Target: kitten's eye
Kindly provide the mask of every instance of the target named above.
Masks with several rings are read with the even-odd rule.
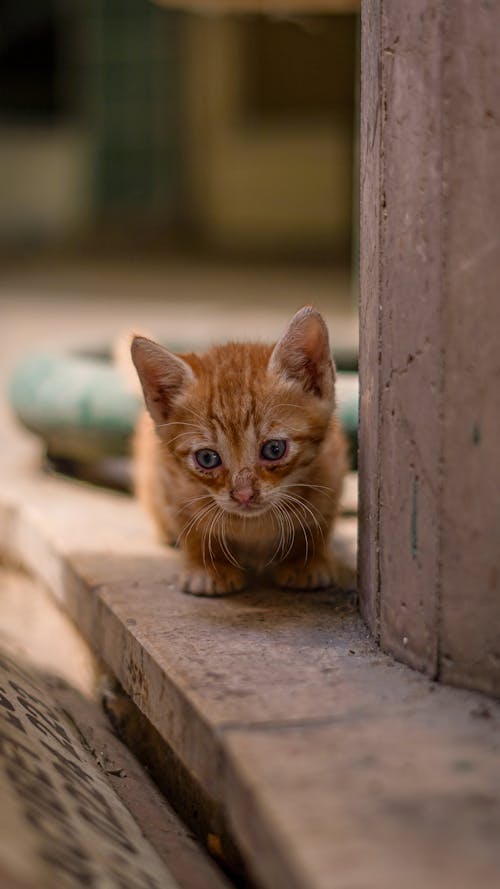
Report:
[[[287,449],[287,442],[283,439],[272,439],[263,444],[260,454],[263,459],[271,461],[275,461],[283,457]]]
[[[218,453],[212,449],[205,448],[198,450],[195,454],[195,458],[199,466],[205,469],[213,469],[220,465],[222,461]]]

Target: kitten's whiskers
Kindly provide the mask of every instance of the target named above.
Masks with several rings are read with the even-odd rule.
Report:
[[[179,439],[186,437],[193,436],[193,433],[190,431],[186,432],[183,432],[178,434],[171,439],[168,440],[168,445],[172,445],[173,443]]]
[[[207,422],[207,418],[206,416],[204,417],[198,412],[192,408],[190,408],[184,407],[184,409],[187,413],[192,415],[193,416],[201,423],[204,428],[206,428]]]
[[[157,428],[164,428],[170,426],[190,426],[194,428],[199,429],[198,424],[189,423],[181,421],[171,421],[166,423],[160,424],[155,424]]]
[[[216,570],[215,561],[212,546],[212,533],[220,517],[222,511],[217,506],[215,514],[210,523],[210,526],[208,530],[208,545],[209,553],[212,565],[215,571]]]
[[[294,530],[293,523],[287,511],[277,501],[269,505],[273,515],[276,518],[279,532],[279,538],[276,546],[272,554],[265,567],[272,563],[278,555],[283,561],[287,557],[293,545],[294,539]],[[288,543],[288,549],[284,550]]]
[[[180,532],[176,541],[176,545],[179,546],[184,536],[185,541],[194,528],[198,528],[201,521],[208,516],[213,509],[217,509],[216,504],[212,503],[201,508],[190,517]]]
[[[324,535],[323,528],[314,512],[316,512],[321,518],[321,513],[315,506],[298,495],[294,495],[283,493],[281,496],[282,500],[291,503],[295,504],[304,511],[308,513],[324,540]]]
[[[241,569],[242,567],[233,554],[230,550],[228,545],[226,536],[225,517],[223,510],[221,510],[221,526],[218,532],[218,536],[221,547],[228,560],[236,567]]]
[[[286,559],[293,546],[294,540],[294,527],[293,522],[289,514],[283,504],[276,502],[276,508],[283,518],[285,527],[284,528],[283,543],[281,556],[283,560]],[[284,547],[288,545],[286,552]]]
[[[185,501],[183,501],[182,506],[179,508],[181,509],[195,502],[200,501],[206,499],[213,500],[212,495],[207,493],[196,497],[191,498]]]
[[[305,549],[304,564],[306,564],[309,556],[309,546],[308,531],[311,536],[311,541],[313,552],[315,551],[314,537],[305,521],[306,517],[306,510],[310,515],[323,538],[323,530],[316,517],[307,504],[301,502],[295,497],[285,494],[281,494],[281,505],[287,511],[291,513],[297,522],[304,536]]]
[[[277,508],[276,504],[272,503],[270,506],[273,517],[275,517],[277,521],[277,525],[279,533],[279,537],[278,542],[274,550],[271,555],[270,559],[265,563],[265,567],[267,567],[273,562],[275,558],[278,554],[280,552],[283,538],[283,526],[282,519],[280,513]]]
[[[315,489],[325,492],[330,496],[330,499],[334,499],[334,493],[331,487],[329,487],[322,485],[308,483],[304,482],[298,483],[290,483],[283,486],[285,488],[294,488],[299,487]]]

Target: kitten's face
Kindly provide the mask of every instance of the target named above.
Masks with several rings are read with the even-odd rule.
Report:
[[[316,455],[327,428],[330,411],[315,403],[317,399],[280,385],[278,380],[266,371],[266,362],[262,361],[262,373],[249,384],[244,381],[251,375],[243,373],[242,359],[269,358],[270,350],[264,356],[262,347],[255,346],[253,356],[244,353],[248,347],[238,346],[240,379],[227,384],[227,373],[202,375],[171,413],[169,426],[159,428],[159,432],[177,461],[192,478],[200,481],[223,511],[256,518],[279,501],[288,486],[298,481]],[[235,356],[223,356],[219,353],[215,357],[220,369]]]
[[[274,348],[256,344],[230,344],[214,348],[202,356],[174,356],[147,340],[142,340],[133,355],[142,383],[148,408],[156,424],[158,434],[187,476],[200,483],[206,493],[224,512],[255,519],[269,510],[277,510],[295,495],[293,486],[304,478],[322,443],[332,413],[334,372],[324,323],[316,310],[304,309],[295,316],[285,334]]]

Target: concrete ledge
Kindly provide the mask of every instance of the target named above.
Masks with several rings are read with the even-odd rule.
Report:
[[[359,618],[353,600],[341,593],[295,594],[261,588],[230,598],[217,600],[189,598],[176,589],[178,554],[155,545],[146,519],[131,499],[27,472],[12,464],[1,481],[0,538],[4,556],[19,562],[43,581],[73,620],[229,826],[254,880],[265,889],[359,889],[439,889],[489,889],[500,881],[499,705],[481,696],[436,685],[379,653]]]

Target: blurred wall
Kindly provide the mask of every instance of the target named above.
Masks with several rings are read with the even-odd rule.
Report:
[[[348,255],[351,231],[353,167],[356,18],[350,14],[289,21],[257,17],[231,17],[210,19],[192,15],[185,23],[185,54],[186,112],[188,116],[187,165],[192,212],[207,239],[220,246],[275,251],[326,252],[344,256]]]
[[[161,10],[146,0],[78,0],[69,4],[58,0],[7,0],[1,6],[0,69],[0,240],[5,243],[50,243],[88,234],[107,225],[128,225],[132,230],[155,223],[165,225],[175,220],[179,202],[180,163],[178,109],[179,105],[178,14]]]
[[[320,16],[281,21],[260,16],[208,17],[163,9],[148,0],[26,0],[4,0],[0,33],[0,245],[106,242],[106,235],[119,230],[145,242],[156,238],[167,245],[180,234],[189,244],[231,251],[348,257],[351,237],[356,17],[351,15]]]
[[[175,219],[180,199],[181,166],[179,120],[180,86],[179,82],[180,54],[179,15],[159,8],[147,0],[94,0],[82,4],[86,30],[82,48],[82,80],[85,86],[86,115],[92,129],[94,146],[94,194],[96,211],[99,215],[116,216],[123,221],[123,213],[138,214],[140,219],[155,219],[163,222]]]
[[[91,192],[92,165],[90,135],[82,115],[82,108],[67,50],[78,16],[63,14],[57,3],[51,1],[25,0],[21,3],[4,0],[0,8],[0,238],[3,243],[34,242],[41,239],[55,239],[80,226],[87,217],[92,203]]]

